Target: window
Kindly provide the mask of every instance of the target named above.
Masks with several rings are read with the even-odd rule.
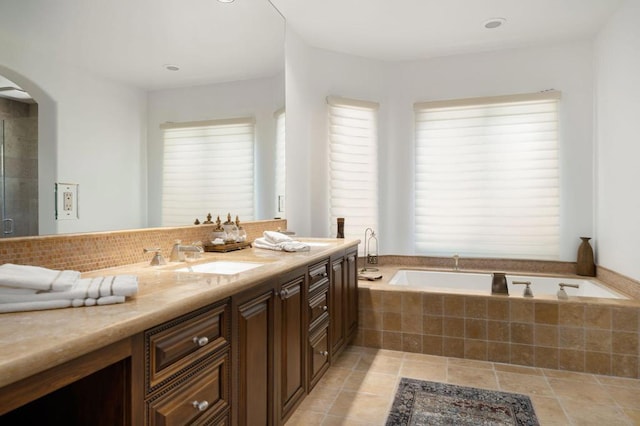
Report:
[[[377,231],[378,219],[378,194],[377,131],[377,118],[378,104],[374,103],[333,97],[328,97],[328,101],[329,139],[330,217],[330,236],[337,236],[337,218],[341,217],[345,218],[344,234],[346,238],[363,238],[366,228],[370,227]]]
[[[558,150],[558,92],[548,91],[535,94],[436,102],[419,103],[415,105],[415,251],[421,254],[448,255],[455,253],[470,256],[541,259],[555,259],[559,258],[560,209]]]
[[[275,113],[276,123],[276,164],[275,168],[276,210],[276,217],[285,218],[285,191],[286,187],[285,183],[286,179],[285,146],[286,135],[285,128],[285,110],[281,109]]]
[[[249,118],[184,123],[168,123],[162,126],[164,142],[163,178],[162,191],[162,224],[166,226],[180,226],[194,223],[195,218],[203,218],[208,212],[214,216],[226,217],[227,212],[238,216],[243,221],[254,220],[254,120]]]

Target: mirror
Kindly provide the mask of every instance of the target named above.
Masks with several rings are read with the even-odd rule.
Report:
[[[3,4],[0,16],[0,73],[28,91],[38,104],[40,235],[142,228],[160,226],[162,147],[160,123],[253,116],[256,122],[255,171],[255,220],[278,216],[275,176],[276,112],[284,107],[284,19],[267,0],[244,0],[226,4],[210,0],[196,0],[188,6],[168,0],[130,2],[119,0],[112,2],[68,0],[32,0]],[[78,220],[55,220],[54,190],[56,182],[78,184]],[[202,222],[209,211],[203,211],[199,217]],[[226,212],[211,212],[215,216]]]

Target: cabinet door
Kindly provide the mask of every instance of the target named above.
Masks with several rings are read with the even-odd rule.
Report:
[[[345,314],[346,318],[345,325],[346,340],[349,341],[354,338],[357,331],[358,323],[358,296],[357,263],[357,250],[349,252],[345,254],[345,284],[347,295],[346,299]]]
[[[280,387],[280,415],[283,421],[304,395],[305,373],[305,354],[304,354],[306,330],[304,318],[306,306],[304,294],[306,273],[304,269],[301,275],[283,284],[279,293],[279,319],[280,333],[279,337]]]
[[[330,302],[329,310],[330,316],[330,352],[332,355],[338,353],[342,348],[345,342],[344,323],[344,305],[346,296],[344,275],[343,270],[343,260],[342,257],[338,260],[331,261],[331,280],[329,292]]]
[[[236,387],[236,404],[234,411],[236,418],[235,423],[242,425],[273,425],[274,393],[275,386],[274,375],[274,329],[275,297],[272,283],[268,283],[247,294],[243,294],[234,299],[237,333],[236,340],[231,344],[235,351]]]
[[[309,337],[309,392],[322,377],[324,373],[329,367],[328,336],[328,326],[326,325],[321,327]]]

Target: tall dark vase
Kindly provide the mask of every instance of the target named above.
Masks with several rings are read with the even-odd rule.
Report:
[[[584,276],[596,276],[595,269],[594,255],[593,250],[589,242],[590,238],[588,237],[580,237],[582,241],[579,247],[577,255],[577,269],[576,274]]]
[[[337,218],[337,237],[335,238],[344,238],[344,223],[345,219],[343,218]]]

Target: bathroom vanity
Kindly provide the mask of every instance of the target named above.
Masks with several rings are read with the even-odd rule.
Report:
[[[357,280],[357,240],[329,239],[316,241],[308,252],[287,253],[256,249],[221,254],[205,253],[195,262],[154,266],[144,263],[85,273],[84,277],[120,274],[136,274],[140,280],[137,296],[120,305],[2,314],[0,326],[0,422],[10,424],[36,424],[58,418],[66,424],[118,425],[231,424],[282,425],[321,377],[337,354],[355,337],[358,319]],[[217,260],[258,263],[257,267],[236,273],[191,272],[188,266],[210,263]]]

